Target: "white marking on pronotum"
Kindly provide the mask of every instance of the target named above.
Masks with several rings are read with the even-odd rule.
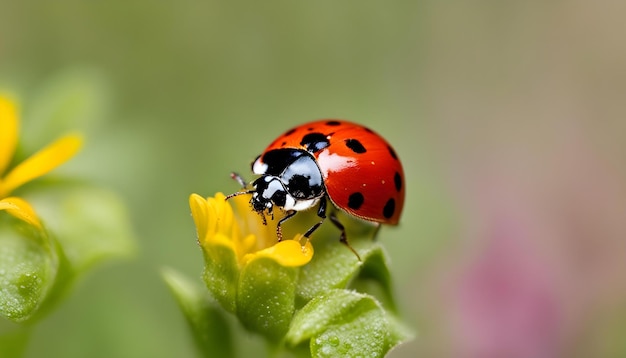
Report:
[[[317,161],[324,179],[328,178],[330,172],[336,171],[340,171],[349,168],[357,165],[351,157],[341,156],[336,153],[332,153],[332,154],[327,151],[323,151],[323,152],[319,154]]]
[[[252,167],[253,172],[258,175],[261,175],[266,173],[268,168],[268,165],[265,163],[261,162],[260,158],[258,158],[254,163]]]

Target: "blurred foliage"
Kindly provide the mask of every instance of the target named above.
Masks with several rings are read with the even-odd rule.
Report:
[[[226,317],[225,312],[212,303],[204,287],[201,287],[197,282],[193,282],[171,269],[164,269],[162,274],[167,284],[174,295],[186,318],[190,327],[197,347],[201,356],[206,357],[216,356],[225,358],[234,357],[233,341],[230,327]]]
[[[17,146],[14,156],[13,147],[3,148],[3,154],[11,163],[2,179],[8,188],[4,195],[16,195],[2,199],[3,204],[18,204],[0,212],[0,316],[0,349],[6,357],[22,356],[34,326],[62,302],[72,285],[86,274],[91,267],[108,259],[130,256],[134,249],[134,239],[126,208],[118,196],[109,190],[98,187],[71,171],[54,170],[74,155],[80,146],[81,138],[77,135],[67,136],[42,150],[41,140],[51,141],[50,132],[59,135],[87,128],[91,123],[89,113],[94,111],[92,105],[97,94],[90,90],[93,85],[86,76],[81,82],[62,80],[49,83],[54,90],[46,90],[46,99],[25,104],[37,115],[37,127],[49,129],[44,133],[26,129],[28,139],[22,140],[23,129],[20,110],[3,112],[3,128],[11,127],[18,130],[7,130]],[[15,178],[13,182],[22,185],[10,185],[8,177]],[[18,124],[9,126],[14,120]]]

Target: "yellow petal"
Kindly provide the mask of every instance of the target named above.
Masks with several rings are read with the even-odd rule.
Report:
[[[234,241],[238,235],[232,209],[230,205],[225,199],[223,194],[218,192],[214,197],[204,198],[197,194],[192,194],[189,199],[189,203],[200,243],[213,239],[218,234],[224,235]]]
[[[64,163],[76,154],[82,144],[82,138],[78,135],[68,135],[59,139],[21,163],[5,176],[3,186],[3,190],[5,195],[21,185],[47,173]]]
[[[201,242],[205,240],[207,233],[208,222],[207,207],[207,202],[204,198],[197,194],[192,194],[189,199],[189,203],[193,220],[195,224],[198,237],[198,240]]]
[[[313,247],[308,239],[303,247],[300,242],[301,235],[297,235],[293,240],[284,240],[270,247],[252,254],[249,254],[244,257],[244,264],[258,257],[266,257],[274,260],[281,265],[287,267],[298,267],[306,264],[313,258]]]
[[[209,215],[214,216],[215,226],[213,230],[218,233],[222,233],[231,237],[233,236],[233,227],[235,224],[233,211],[231,205],[227,202],[223,193],[219,192],[213,197],[207,198],[208,207],[213,210],[215,214],[212,214],[212,211],[209,211]],[[209,234],[212,228],[209,226]]]
[[[0,200],[0,210],[6,210],[10,214],[28,223],[33,226],[37,227],[38,229],[42,228],[41,224],[34,210],[30,204],[26,201],[18,197],[7,197],[7,198]]]
[[[19,128],[16,105],[6,97],[0,94],[0,175],[3,173],[10,162],[16,148]]]

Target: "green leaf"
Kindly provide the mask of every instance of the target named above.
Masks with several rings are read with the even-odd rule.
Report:
[[[125,208],[117,196],[105,190],[75,182],[58,182],[53,185],[45,181],[40,181],[37,185],[31,186],[29,201],[36,209],[46,225],[47,230],[39,232],[25,224],[17,223],[23,238],[11,233],[10,225],[0,225],[8,231],[2,232],[0,244],[0,285],[5,279],[14,282],[13,286],[6,286],[0,293],[7,300],[0,303],[0,313],[15,321],[33,321],[45,315],[63,298],[68,288],[80,274],[84,273],[95,264],[107,259],[129,255],[134,250],[134,243]],[[19,313],[11,302],[21,302]],[[17,299],[21,286],[25,287],[21,298]],[[34,230],[34,234],[24,235]],[[32,271],[30,275],[26,274],[28,270]],[[3,270],[4,265],[10,266]],[[10,287],[15,288],[9,292]]]
[[[190,327],[197,347],[202,356],[207,357],[234,357],[234,352],[231,335],[231,331],[223,310],[211,303],[207,294],[203,288],[199,287],[177,272],[170,269],[163,269],[162,274],[163,278],[174,295]]]
[[[321,357],[354,356],[382,357],[394,346],[411,337],[410,333],[403,327],[371,296],[347,290],[332,290],[326,294],[321,295],[313,299],[294,316],[291,326],[286,336],[286,340],[292,347],[309,341],[312,357]]]
[[[54,284],[59,264],[57,253],[46,231],[38,229],[3,213],[0,217],[0,315],[14,322],[22,322],[30,319],[40,307],[46,298],[51,288]]]
[[[351,238],[350,244],[359,254],[363,261],[359,261],[353,253],[337,241],[331,240],[315,243],[315,254],[312,261],[302,268],[300,279],[297,289],[297,301],[299,306],[331,289],[340,288],[345,288],[357,277],[361,274],[361,279],[373,280],[379,283],[383,291],[382,299],[389,303],[390,308],[395,308],[391,287],[391,281],[386,256],[383,249],[379,243],[368,237],[362,238]]]
[[[297,345],[310,338],[323,332],[328,326],[345,321],[349,321],[363,312],[371,310],[377,307],[376,303],[372,300],[360,301],[366,296],[353,291],[343,290],[332,290],[325,294],[321,295],[313,299],[294,316],[292,323],[286,338],[293,345]]]
[[[239,269],[235,253],[232,248],[221,245],[207,244],[202,246],[205,264],[203,275],[203,279],[207,287],[214,297],[221,305],[226,310],[233,313],[236,311],[236,302],[237,288],[239,277]]]
[[[389,268],[389,260],[382,246],[377,245],[371,249],[365,259],[357,277],[350,283],[349,288],[356,290],[356,291],[370,294],[374,296],[389,309],[393,312],[397,312],[397,308],[394,297],[393,292],[391,274]]]
[[[128,256],[135,251],[134,237],[126,208],[118,196],[110,191],[93,186],[74,182],[49,186],[43,185],[29,201],[36,207],[39,214],[44,219],[62,247],[66,257],[73,271],[79,274],[84,272],[96,264],[108,259]]]
[[[280,341],[288,329],[295,307],[295,296],[298,268],[288,267],[283,267],[272,259],[260,257],[252,260],[242,269],[237,298],[237,315],[244,326],[248,329],[261,334],[275,342]]]

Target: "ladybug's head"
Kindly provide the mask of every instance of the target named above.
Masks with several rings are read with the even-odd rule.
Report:
[[[252,184],[253,188],[250,203],[253,209],[261,215],[266,211],[272,215],[274,204],[280,207],[284,207],[287,201],[287,196],[289,195],[284,185],[277,176],[264,175],[256,179]]]
[[[230,195],[251,194],[250,204],[255,211],[263,216],[266,212],[271,215],[275,205],[286,211],[301,211],[312,207],[326,194],[321,172],[314,158],[310,153],[299,149],[286,148],[269,151],[258,157],[252,164],[253,171],[260,176],[251,183],[252,189]],[[234,177],[244,184],[240,177]]]

